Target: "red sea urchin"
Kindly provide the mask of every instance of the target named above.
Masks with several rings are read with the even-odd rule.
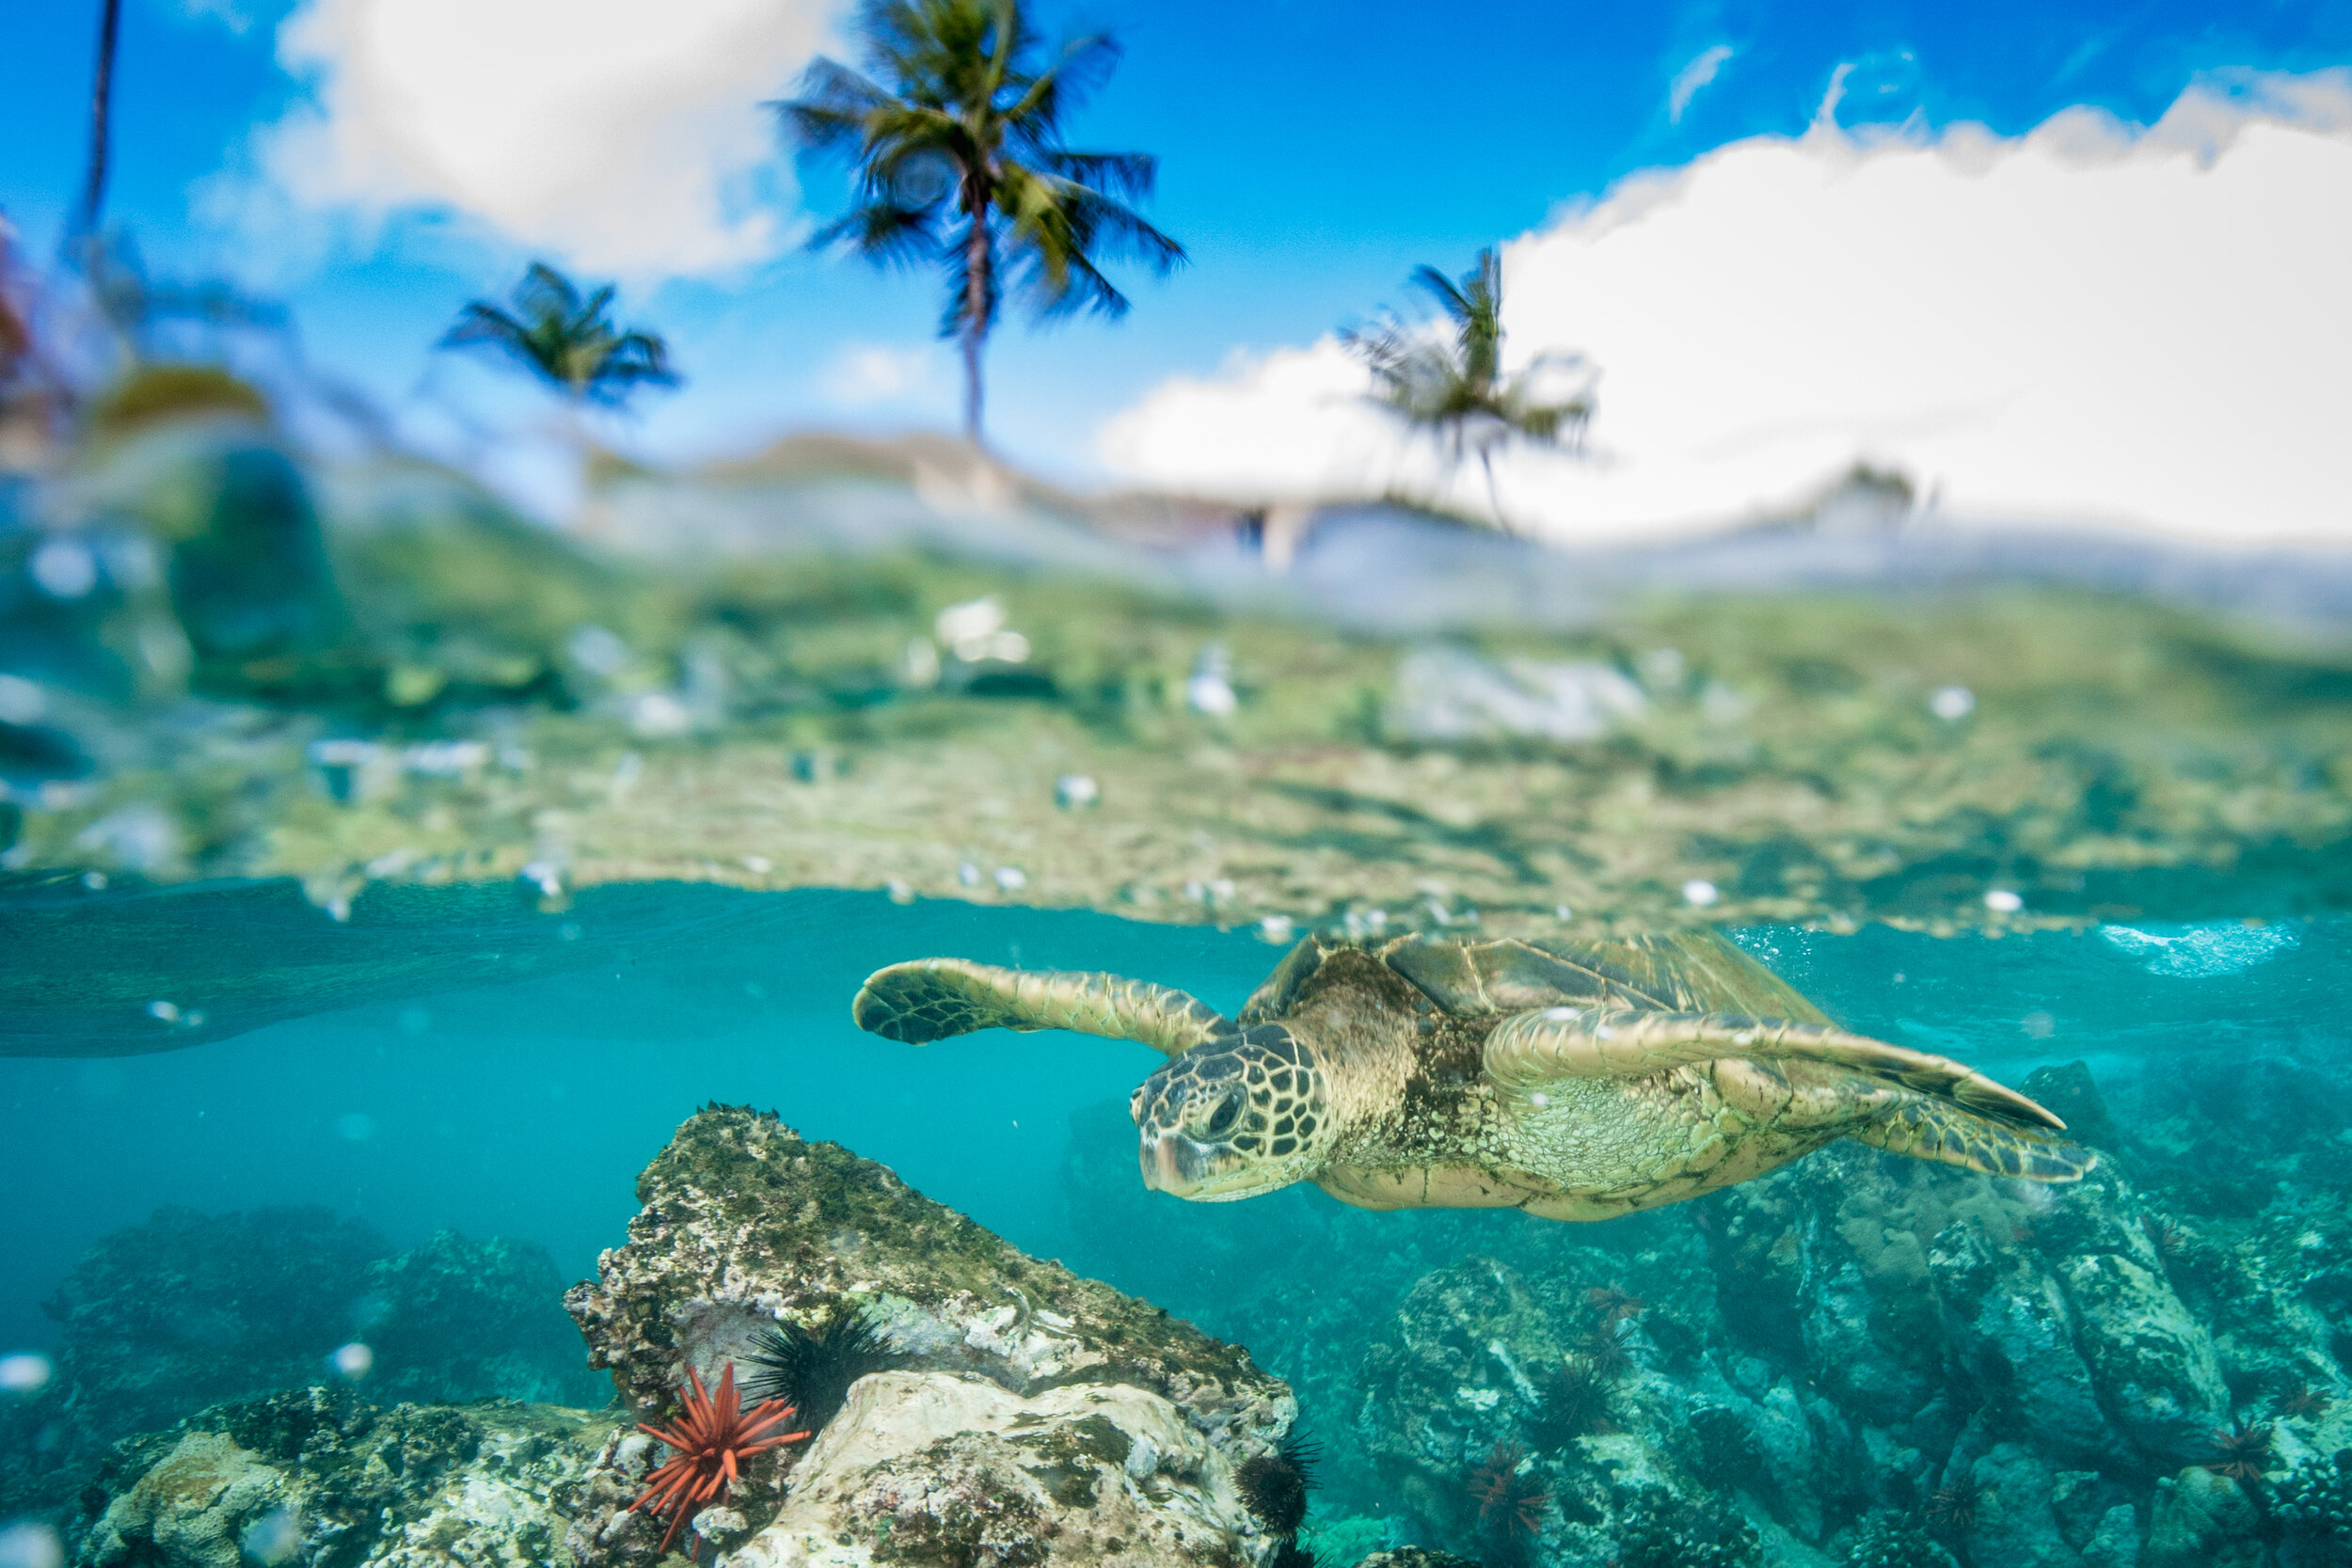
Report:
[[[741,1410],[734,1380],[734,1364],[728,1362],[715,1395],[707,1393],[692,1368],[689,1370],[691,1388],[680,1391],[685,1413],[665,1428],[639,1422],[639,1430],[672,1447],[675,1455],[649,1476],[647,1488],[629,1507],[672,1514],[659,1549],[665,1554],[680,1525],[707,1503],[723,1498],[728,1484],[740,1479],[742,1463],[764,1451],[810,1437],[807,1431],[770,1435],[773,1428],[796,1415],[793,1406],[771,1401]]]
[[[1540,1531],[1543,1513],[1549,1501],[1549,1491],[1538,1487],[1532,1477],[1519,1475],[1518,1467],[1525,1459],[1525,1450],[1515,1443],[1498,1443],[1486,1461],[1471,1473],[1470,1491],[1479,1503],[1480,1523],[1499,1523],[1510,1538],[1534,1537]]]
[[[2243,1418],[2231,1428],[2217,1429],[2212,1434],[2213,1447],[2220,1456],[2203,1467],[2222,1477],[2242,1481],[2259,1481],[2276,1463],[2271,1450],[2273,1429],[2266,1425],[2258,1426]]]

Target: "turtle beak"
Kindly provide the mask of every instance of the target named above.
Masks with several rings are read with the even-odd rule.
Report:
[[[1141,1179],[1147,1190],[1168,1191],[1176,1177],[1176,1165],[1173,1134],[1163,1133],[1155,1137],[1146,1134],[1139,1142],[1138,1151]]]
[[[1138,1150],[1142,1180],[1147,1189],[1184,1196],[1197,1187],[1204,1172],[1199,1148],[1178,1132],[1169,1131],[1141,1139]]]

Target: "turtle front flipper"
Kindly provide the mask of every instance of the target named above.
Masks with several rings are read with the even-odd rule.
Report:
[[[946,957],[895,963],[869,975],[852,1003],[853,1019],[860,1027],[891,1039],[918,1044],[993,1026],[1026,1031],[1059,1029],[1141,1042],[1170,1055],[1237,1034],[1235,1023],[1188,994],[1176,990],[1103,973],[1020,971]]]
[[[2049,1133],[2063,1132],[2065,1123],[2046,1108],[1959,1062],[1820,1025],[1729,1014],[1556,1007],[1511,1015],[1495,1027],[1483,1049],[1486,1073],[1498,1086],[1519,1095],[1539,1094],[1546,1083],[1562,1079],[1629,1079],[1726,1058],[1768,1065],[1804,1062],[1844,1070],[1851,1092],[1832,1097],[1851,1136],[1888,1150],[1996,1174],[2043,1180],[2073,1180],[2087,1173],[2096,1159],[2089,1150]]]

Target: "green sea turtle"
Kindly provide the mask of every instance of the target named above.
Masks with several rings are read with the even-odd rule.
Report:
[[[1795,990],[1718,934],[1694,932],[1590,942],[1465,941],[1407,936],[1372,944],[1315,934],[1295,946],[1232,1021],[1179,990],[1104,974],[1024,972],[946,958],[898,963],[871,974],[852,1004],[857,1024],[892,1039],[920,1043],[984,1028],[1064,1029],[1150,1044],[1169,1056],[1131,1099],[1145,1185],[1193,1200],[1234,1200],[1309,1180],[1343,1202],[1369,1209],[1509,1206],[1554,1219],[1597,1220],[1680,1200],[1757,1176],[1844,1136],[1902,1154],[2042,1182],[2080,1179],[2095,1156],[2063,1137],[2059,1117],[1963,1064],[1843,1032]]]

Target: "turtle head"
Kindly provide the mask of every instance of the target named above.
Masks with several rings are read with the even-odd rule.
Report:
[[[1221,1201],[1255,1196],[1311,1176],[1327,1164],[1333,1130],[1327,1081],[1311,1049],[1283,1024],[1263,1024],[1177,1053],[1134,1092],[1130,1111],[1139,1130],[1141,1172],[1145,1186],[1195,1201]]]

